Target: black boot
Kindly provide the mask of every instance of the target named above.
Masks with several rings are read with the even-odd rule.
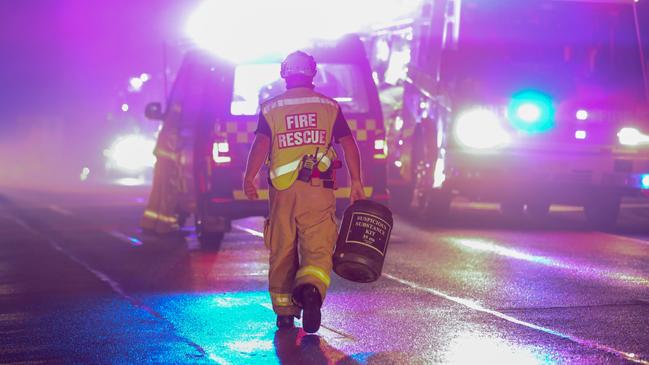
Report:
[[[322,303],[322,298],[317,288],[310,284],[306,284],[301,289],[300,294],[301,292],[300,298],[303,310],[303,329],[308,333],[314,333],[318,331],[321,323],[321,314],[320,310]]]
[[[281,329],[285,329],[294,328],[294,316],[292,315],[279,315],[278,314],[276,323],[278,328]]]

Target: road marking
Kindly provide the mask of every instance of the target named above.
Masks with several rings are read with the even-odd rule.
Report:
[[[604,235],[610,236],[610,237],[622,240],[637,244],[648,245],[649,241],[641,238],[626,236],[610,233],[598,231],[598,233],[600,233]]]
[[[113,230],[107,230],[103,232],[105,232],[111,236],[120,240],[128,243],[134,246],[140,246],[143,244],[142,241],[137,238],[130,236],[128,236],[120,232]]]
[[[636,354],[619,350],[614,348],[578,337],[569,335],[552,329],[519,319],[492,309],[487,308],[472,300],[453,296],[432,288],[425,287],[418,284],[395,276],[384,272],[382,276],[389,279],[417,290],[423,291],[459,304],[474,310],[488,314],[512,323],[516,324],[538,331],[565,339],[581,345],[603,351],[639,364],[649,365],[649,360],[639,358]],[[253,231],[255,236],[259,236],[260,232],[250,229],[246,229],[245,232]]]
[[[53,211],[67,216],[72,216],[73,214],[72,212],[56,205],[49,205],[49,207],[48,208]]]
[[[103,230],[103,232],[107,234],[124,242],[128,243],[133,246],[142,246],[143,242],[139,239],[135,237],[126,235],[118,231],[114,230]],[[73,213],[67,210],[56,205],[50,205],[48,208],[53,211],[66,216],[73,216]]]
[[[237,229],[248,233],[252,235],[257,237],[264,238],[263,233],[246,227],[238,225],[233,225],[233,227]]]
[[[604,345],[578,337],[563,333],[553,329],[528,322],[483,306],[477,302],[472,300],[453,296],[432,288],[422,286],[414,282],[403,279],[387,273],[383,273],[382,276],[414,289],[429,293],[480,312],[486,313],[509,322],[516,324],[538,331],[565,339],[584,346],[607,352],[614,355],[636,363],[649,365],[649,360],[639,358],[637,354],[623,351]]]
[[[603,268],[591,267],[586,267],[561,261],[550,257],[529,254],[519,250],[509,248],[493,243],[491,240],[479,238],[460,238],[451,237],[443,239],[457,246],[477,251],[486,252],[496,255],[547,266],[559,269],[571,271],[588,277],[603,278],[620,281],[627,283],[649,286],[649,278],[632,274],[631,273],[617,272]]]
[[[91,273],[101,281],[105,283],[117,294],[129,302],[134,306],[148,313],[152,316],[168,323],[169,327],[174,333],[178,332],[173,323],[165,318],[158,312],[144,303],[126,293],[117,282],[101,271],[95,269],[87,263],[71,253],[67,251],[55,240],[37,230],[21,219],[17,217],[12,217],[15,222],[26,230],[46,241],[52,248],[65,256],[72,261],[76,263]],[[207,358],[208,354],[203,347],[189,339],[177,334],[178,338],[184,340],[184,343],[193,348],[202,356]]]

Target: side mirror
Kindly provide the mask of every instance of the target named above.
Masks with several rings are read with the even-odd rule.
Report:
[[[162,110],[162,106],[160,102],[151,102],[146,105],[145,111],[145,115],[148,119],[155,120],[162,120],[164,116],[164,114]]]

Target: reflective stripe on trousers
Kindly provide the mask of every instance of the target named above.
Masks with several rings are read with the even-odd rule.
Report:
[[[299,269],[296,275],[296,279],[299,279],[305,276],[311,276],[317,279],[323,283],[327,288],[330,286],[330,282],[331,280],[329,274],[323,269],[316,266],[311,265],[307,265]]]
[[[154,154],[160,157],[162,157],[175,161],[177,160],[178,154],[174,152],[172,152],[162,149],[157,149]]]
[[[177,223],[177,218],[174,216],[170,216],[161,214],[151,210],[145,210],[144,215],[146,217],[161,221],[167,223],[173,224]]]
[[[288,307],[293,306],[292,298],[292,294],[288,293],[276,293],[270,292],[271,299],[274,306],[283,307]]]

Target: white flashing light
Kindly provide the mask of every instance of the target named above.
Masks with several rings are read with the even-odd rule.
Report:
[[[293,50],[307,47],[313,39],[334,40],[345,34],[356,32],[372,24],[388,19],[409,15],[420,6],[421,0],[400,0],[382,1],[379,6],[375,0],[359,0],[350,2],[346,0],[330,0],[325,7],[319,0],[285,0],[281,1],[251,0],[225,1],[217,0],[205,0],[189,18],[185,32],[201,47],[236,62],[252,61],[265,56],[284,56]]]
[[[445,162],[443,158],[438,158],[436,162],[434,173],[434,180],[433,187],[436,188],[441,188],[443,185],[446,179],[445,168]]]
[[[145,81],[140,77],[133,77],[129,79],[129,91],[134,92],[140,92]]]
[[[539,106],[535,104],[531,103],[524,103],[516,111],[518,118],[527,123],[535,123],[540,120],[541,114],[541,110]]]
[[[90,169],[88,167],[84,167],[81,172],[80,175],[80,180],[83,181],[87,180],[88,177],[90,173]]]
[[[479,149],[485,149],[501,147],[506,145],[510,142],[511,137],[503,127],[500,119],[495,112],[487,109],[478,108],[467,111],[461,114],[458,119],[455,128],[456,137],[460,143],[468,147]]]
[[[585,140],[587,136],[587,132],[584,130],[579,130],[575,131],[575,138],[579,140]]]
[[[138,172],[154,166],[156,159],[153,153],[155,146],[155,141],[144,136],[135,134],[117,138],[112,144],[104,153],[108,160],[109,167],[128,172]]]
[[[121,106],[121,110],[124,112],[127,112],[129,109],[129,105],[125,103],[124,102]]]
[[[137,177],[135,178],[122,178],[115,180],[115,184],[123,186],[141,186],[146,184],[145,178],[141,177]]]
[[[649,174],[645,174],[641,176],[641,187],[644,189],[649,189]]]
[[[386,62],[389,60],[390,56],[390,47],[388,43],[385,39],[381,39],[376,43],[375,47],[376,57],[378,61]]]
[[[399,168],[403,167],[402,166],[402,162],[400,161],[394,161],[394,165]]]
[[[139,78],[143,83],[149,81],[150,79],[150,75],[147,73],[142,73]]]
[[[620,130],[617,135],[620,144],[627,146],[637,146],[643,144],[649,144],[649,136],[639,131],[638,129],[630,127],[625,127]]]
[[[576,118],[581,121],[584,121],[588,119],[589,115],[588,111],[584,110],[585,109],[581,109],[576,112]]]
[[[400,131],[403,127],[404,123],[403,119],[399,116],[398,115],[395,119],[395,129],[396,131]]]

